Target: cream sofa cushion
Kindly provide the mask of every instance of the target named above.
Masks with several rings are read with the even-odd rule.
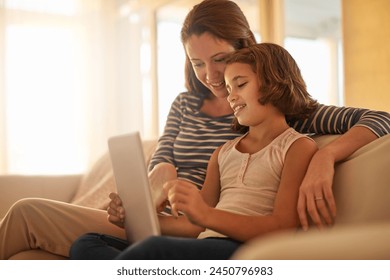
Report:
[[[74,197],[71,202],[72,203],[77,205],[101,209],[106,209],[108,205],[109,200],[108,196],[110,192],[115,192],[116,188],[110,159],[108,152],[101,157],[83,177],[80,185]]]
[[[333,189],[337,207],[337,213],[336,224],[365,223],[390,221],[390,175],[389,171],[390,163],[390,134],[378,139],[363,147],[350,156],[347,160],[336,165]]]

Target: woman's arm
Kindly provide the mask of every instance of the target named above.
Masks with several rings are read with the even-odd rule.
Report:
[[[165,125],[163,134],[159,137],[157,149],[154,153],[149,166],[149,171],[152,171],[155,166],[160,163],[169,163],[174,165],[173,149],[175,140],[180,131],[180,126],[182,121],[181,102],[181,95],[178,95],[172,104]]]
[[[167,198],[163,190],[163,187],[166,182],[177,179],[177,172],[175,167],[171,164],[162,162],[154,166],[154,168],[150,171],[148,175],[152,196],[154,204],[159,212],[163,211],[167,203]]]
[[[359,126],[365,127],[373,132],[378,137],[380,137],[390,133],[390,114],[386,112],[369,110],[360,108],[345,107],[329,106],[320,104],[315,112],[309,117],[305,119],[297,121],[289,120],[289,125],[295,128],[299,132],[303,133],[322,134],[343,134],[349,131],[352,127]]]
[[[386,112],[375,111],[357,108],[341,107],[320,105],[314,114],[309,119],[289,124],[302,133],[329,134],[344,134],[336,140],[323,147],[313,156],[306,175],[301,185],[298,206],[298,211],[301,223],[304,230],[308,230],[308,213],[315,224],[320,228],[332,224],[336,214],[336,207],[332,190],[332,185],[334,173],[334,164],[345,159],[354,152],[365,145],[380,137],[390,133],[390,114]]]
[[[300,193],[298,203],[298,213],[303,230],[308,230],[308,219],[307,214],[308,212],[312,220],[320,230],[326,225],[332,225],[336,214],[336,206],[333,194],[332,187],[334,172],[334,167],[335,163],[344,160],[354,152],[365,145],[378,138],[372,131],[364,127],[355,126],[334,141],[320,149],[313,157],[308,168],[308,170],[300,188]]]

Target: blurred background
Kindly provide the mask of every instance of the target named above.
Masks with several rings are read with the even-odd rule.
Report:
[[[139,129],[144,139],[155,139],[161,134],[171,103],[178,93],[184,91],[184,53],[180,38],[181,25],[187,12],[200,1],[163,0],[1,0],[0,5],[0,174],[70,174],[84,172],[107,148],[107,137]],[[386,46],[390,39],[389,26],[390,1],[384,0],[363,1],[359,0],[236,0],[248,19],[259,41],[270,41],[283,45],[297,61],[312,96],[322,103],[327,104],[355,106],[390,111],[390,102],[387,91],[380,83],[389,78],[390,56]],[[353,69],[369,72],[366,83],[370,93],[359,82],[364,81]],[[375,45],[370,38],[363,41],[372,43],[364,45],[359,40],[363,36],[376,36]],[[363,54],[370,54],[361,67],[356,62]],[[380,34],[370,32],[374,27]],[[345,94],[349,90],[357,94]],[[381,61],[382,66],[378,66],[377,61]]]

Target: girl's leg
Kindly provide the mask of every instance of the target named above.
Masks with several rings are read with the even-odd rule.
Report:
[[[132,245],[118,255],[116,259],[126,259],[155,260],[159,259],[164,260],[197,260],[202,259],[209,260],[214,259],[216,260],[229,259],[242,243],[230,239],[218,238],[197,239],[191,238],[181,238],[161,236],[159,237],[151,237],[142,242],[136,243]]]
[[[123,250],[129,246],[127,241],[116,237],[95,233],[89,233],[82,236],[75,241],[72,246],[70,252],[70,259],[77,260],[111,260],[117,257]]]
[[[124,230],[108,222],[106,211],[94,209],[51,200],[37,198],[21,199],[12,206],[0,224],[0,259],[7,259],[15,254],[26,250],[35,249],[41,249],[51,253],[67,257],[72,243],[80,236],[89,232],[98,232],[115,236],[125,238]]]

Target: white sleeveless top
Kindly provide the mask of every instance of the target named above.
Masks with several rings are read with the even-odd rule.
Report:
[[[259,215],[264,216],[272,214],[273,210],[274,202],[279,186],[285,156],[292,143],[298,139],[304,137],[308,137],[297,132],[292,128],[288,128],[268,145],[254,154],[242,153],[235,148],[237,144],[245,135],[229,141],[224,144],[219,153],[218,160],[220,174],[221,190],[220,199],[216,206],[219,209],[239,214],[255,216]],[[198,238],[217,237],[227,237],[217,232],[207,229],[198,236]]]

